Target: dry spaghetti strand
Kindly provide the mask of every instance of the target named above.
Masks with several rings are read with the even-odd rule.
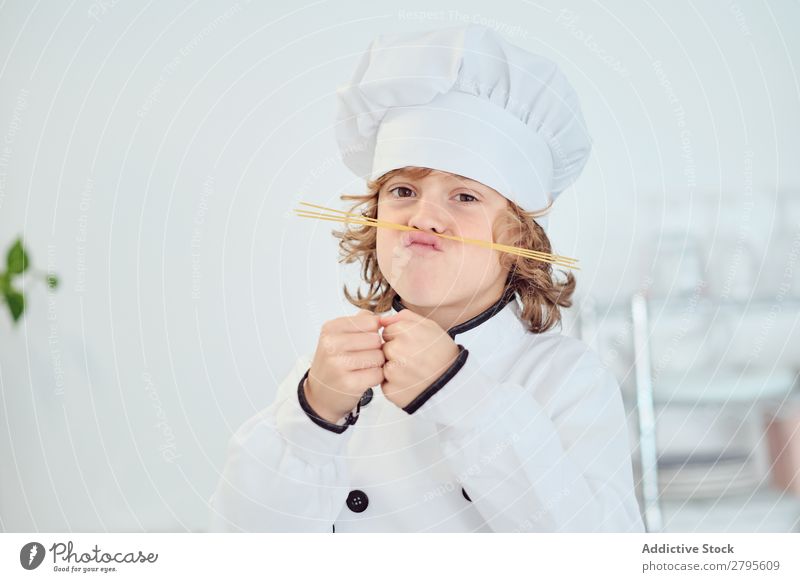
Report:
[[[508,250],[508,252],[522,252],[531,256],[549,257],[570,263],[576,263],[577,259],[572,258],[561,255],[557,255],[524,249],[487,241],[466,238],[454,236],[443,235],[436,233],[431,233],[443,238],[476,244],[493,248]],[[371,222],[388,226],[390,225],[394,228],[405,230],[420,230],[415,228],[382,221],[361,215],[347,212],[340,210],[317,205],[305,202],[300,202],[302,204],[351,217]],[[313,214],[308,211],[302,210],[295,211],[309,214]]]
[[[580,271],[580,267],[576,266],[577,259],[564,256],[541,252],[483,240],[432,233],[439,237],[491,249],[562,266]],[[334,215],[300,209],[293,210],[298,216],[344,223],[358,224],[365,226],[389,228],[405,231],[419,231],[417,228],[379,220],[364,216],[301,201],[301,204],[335,213]]]
[[[553,263],[573,269],[580,270],[574,263],[575,259],[520,248],[487,241],[457,237],[451,237],[447,235],[436,235],[441,237],[446,238],[514,254],[536,260]],[[369,226],[391,228],[401,230],[420,230],[416,228],[378,220],[363,216],[337,211],[349,216],[334,216],[297,209],[295,211],[299,216],[345,223],[351,223]]]

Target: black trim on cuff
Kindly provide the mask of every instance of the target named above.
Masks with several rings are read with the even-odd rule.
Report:
[[[315,424],[332,432],[340,434],[344,432],[348,426],[356,423],[360,411],[361,401],[359,402],[355,412],[349,412],[346,417],[343,425],[333,423],[321,417],[315,412],[306,399],[304,388],[304,383],[310,371],[310,367],[299,381],[297,393],[299,402],[302,409],[306,414]]]
[[[461,344],[457,344],[459,349],[459,353],[456,359],[442,375],[438,378],[427,388],[402,409],[409,414],[413,414],[418,409],[430,398],[447,384],[458,371],[462,368],[466,361],[469,353],[467,349]]]

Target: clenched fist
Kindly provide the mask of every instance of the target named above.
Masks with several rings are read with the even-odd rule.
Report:
[[[337,422],[354,408],[367,388],[381,384],[384,380],[383,367],[385,360],[379,328],[379,317],[366,310],[360,310],[357,315],[338,318],[325,322],[321,329],[317,346],[305,387],[306,399],[313,410],[321,417],[333,423]]]
[[[403,409],[449,368],[459,355],[459,348],[452,338],[434,321],[417,314],[409,309],[403,309],[397,313],[377,318],[384,328],[382,334],[384,342],[382,349],[386,362],[383,366],[383,374],[382,391],[386,398]]]

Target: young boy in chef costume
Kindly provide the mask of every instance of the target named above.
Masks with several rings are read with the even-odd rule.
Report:
[[[565,283],[555,282],[550,264],[442,238],[438,234],[488,240],[550,253],[545,216],[556,196],[578,177],[592,148],[575,92],[555,63],[510,44],[489,28],[470,24],[421,33],[381,36],[372,43],[360,61],[351,83],[339,89],[337,136],[345,164],[368,183],[366,196],[350,196],[364,215],[417,228],[414,232],[372,227],[348,227],[337,235],[346,261],[361,260],[368,293],[344,294],[361,311],[323,324],[313,358],[301,357],[279,388],[274,403],[244,423],[230,439],[225,467],[212,501],[212,531],[643,531],[633,480],[626,420],[618,382],[582,341],[555,332],[560,307],[568,307],[575,282],[570,273]]]

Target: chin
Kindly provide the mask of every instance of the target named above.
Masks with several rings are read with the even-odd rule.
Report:
[[[449,297],[446,289],[439,289],[431,285],[430,281],[424,282],[416,285],[405,281],[401,285],[393,287],[401,297],[404,303],[411,304],[420,307],[436,308],[452,302],[452,298]]]

